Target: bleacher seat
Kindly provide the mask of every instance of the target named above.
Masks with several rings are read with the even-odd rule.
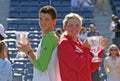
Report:
[[[12,59],[16,58],[18,51],[18,50],[13,49],[15,50],[11,49],[13,50],[8,50],[9,58]],[[9,46],[8,47],[9,49]]]
[[[93,19],[83,19],[83,26],[87,28],[89,28],[90,24],[95,24],[95,20]]]
[[[71,11],[76,13],[80,13],[83,12],[83,9],[79,7],[71,7]]]
[[[20,18],[29,18],[29,13],[25,11],[24,12],[20,12],[19,15]]]
[[[30,10],[30,8],[28,7],[19,7],[19,12],[29,12]]]
[[[10,39],[15,39],[16,38],[15,33],[8,31],[4,32],[7,34],[7,39],[12,40]]]
[[[39,7],[39,3],[40,5],[39,1],[35,0],[31,0],[33,1],[30,1],[30,7]]]
[[[27,81],[32,81],[33,76],[31,75],[27,75],[26,73],[24,80]]]
[[[23,0],[20,1],[20,6],[23,7],[28,7],[30,4],[30,2],[26,0],[24,1],[25,0],[21,1]]]
[[[19,12],[21,8],[19,7],[10,7],[9,9],[9,13],[12,12]]]
[[[20,2],[16,0],[16,1],[11,0],[10,3],[10,7],[16,7],[20,6]]]
[[[38,12],[30,12],[29,17],[30,18],[38,18]]]
[[[32,40],[37,39],[39,39],[37,41],[41,39],[42,35],[42,33],[40,32],[31,32],[29,35],[30,40],[33,41],[32,43],[33,43],[35,42]],[[35,41],[38,45],[40,43]]]
[[[55,6],[56,9],[58,13],[62,13],[63,8],[62,7],[58,7],[57,5],[57,7]]]
[[[30,6],[29,9],[30,12],[38,12],[39,8],[39,7],[34,6]]]
[[[33,31],[35,30],[40,31],[40,28],[38,24],[38,20],[30,20],[29,23],[30,30],[34,30]]]
[[[63,19],[63,13],[58,13],[57,16],[58,19]]]
[[[67,7],[71,7],[71,2],[68,0],[64,1],[62,1],[62,6]]]
[[[19,31],[29,31],[30,29],[30,27],[26,24],[20,24],[18,25]]]
[[[71,11],[71,7],[62,7],[62,12],[65,13],[63,12],[70,13]]]
[[[45,0],[44,1],[40,1],[39,6],[40,4],[40,7],[47,5],[50,5],[49,1]]]
[[[13,74],[13,81],[22,81],[22,75],[20,74]]]
[[[62,7],[63,6],[61,1],[53,1],[51,5],[57,7]]]
[[[94,18],[93,13],[91,12],[84,12],[83,15],[84,18]]]
[[[113,11],[115,11],[115,8],[118,6],[120,6],[120,1],[113,1],[112,8]]]
[[[116,14],[120,20],[120,11],[117,11]]]
[[[16,30],[18,26],[18,23],[20,23],[16,20],[12,20],[8,21],[7,31],[8,30]]]
[[[10,12],[9,13],[9,18],[19,18],[19,12],[12,11]]]
[[[8,40],[10,41],[6,41],[7,45],[8,48],[15,49],[16,47],[16,42],[12,40]]]

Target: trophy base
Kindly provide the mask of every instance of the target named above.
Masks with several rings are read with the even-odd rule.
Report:
[[[26,54],[23,52],[19,51],[17,55],[16,56],[17,59],[25,59],[26,58]]]
[[[90,61],[95,62],[100,62],[103,61],[99,58],[94,58]]]

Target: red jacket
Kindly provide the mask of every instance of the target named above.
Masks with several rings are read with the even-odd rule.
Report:
[[[91,62],[92,56],[90,56],[90,49],[83,46],[82,41],[81,43],[78,39],[78,42],[76,42],[72,41],[70,37],[66,36],[65,37],[65,38],[59,42],[58,49],[58,55],[60,67],[60,72],[62,81],[92,81],[91,78],[91,72],[95,71],[99,66],[100,64],[100,62],[96,62],[96,63]],[[99,54],[99,57],[102,58],[103,51],[102,50]]]

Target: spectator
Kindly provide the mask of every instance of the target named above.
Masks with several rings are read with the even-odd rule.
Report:
[[[97,29],[96,28],[94,24],[90,24],[90,29],[88,33],[87,32],[87,37],[94,36],[99,36],[99,32],[95,30]]]
[[[90,0],[71,0],[71,6],[74,7],[93,7],[92,1]]]
[[[115,39],[114,43],[120,48],[120,22],[118,17],[116,15],[113,20],[114,21],[114,25],[115,29],[112,31],[115,32]]]
[[[62,29],[60,28],[56,28],[55,34],[58,36],[59,39],[62,33]]]
[[[87,40],[82,43],[82,42],[78,40],[78,35],[81,30],[82,26],[82,20],[81,16],[78,16],[80,15],[73,13],[69,13],[71,14],[66,15],[63,21],[63,28],[65,31],[61,36],[60,41],[58,47],[58,55],[60,68],[60,72],[62,81],[92,81],[91,78],[91,72],[95,71],[99,66],[101,62],[94,62],[96,63],[91,62],[92,56],[90,56],[90,47],[92,47],[88,44],[88,40]],[[106,43],[107,43],[105,39],[103,37],[103,41],[102,44],[103,48],[102,48],[103,50],[99,53],[99,57],[102,58],[102,53],[103,55],[104,50],[106,47]]]
[[[87,29],[84,27],[83,27],[80,32],[78,36],[79,40],[81,40],[83,42],[87,37]]]
[[[104,61],[104,68],[107,75],[107,81],[120,81],[120,51],[118,47],[116,46],[118,45],[113,44],[109,46],[111,47],[108,48],[107,56]]]
[[[60,81],[60,75],[58,80],[57,74],[58,76],[59,74],[59,70],[57,58],[57,45],[58,39],[54,32],[54,27],[56,23],[56,18],[57,12],[55,8],[51,6],[46,6],[42,7],[39,11],[38,16],[39,14],[39,25],[42,31],[42,36],[43,34],[42,40],[39,45],[38,49],[36,53],[34,53],[30,44],[30,42],[28,39],[28,44],[25,45],[21,44],[19,45],[21,46],[17,46],[18,49],[26,53],[28,56],[30,60],[33,65],[34,70],[33,77],[33,81]]]
[[[87,35],[88,37],[93,36],[99,36],[100,35],[98,31],[96,31],[96,28],[94,24],[90,24],[90,30]],[[100,81],[99,73],[99,69],[98,69],[94,72],[92,72],[92,81]],[[91,52],[89,53],[92,55],[93,55]]]
[[[114,29],[115,31],[115,25],[116,25],[114,21],[114,19],[115,15],[112,15],[111,20],[110,27],[109,28],[111,32],[111,38],[114,45],[115,43],[115,34]]]
[[[100,14],[103,14],[107,15],[108,11],[108,0],[97,0],[97,4],[96,4],[98,7],[99,12],[100,10]]]
[[[79,1],[80,0],[71,0],[71,6],[74,7],[79,7],[79,3],[78,5]]]
[[[12,72],[12,66],[10,62],[7,57],[7,47],[4,41],[4,39],[8,36],[5,34],[5,30],[3,25],[1,23],[0,26],[0,81],[13,81]]]
[[[90,0],[79,0],[79,6],[82,7],[92,7],[93,5],[92,1]]]

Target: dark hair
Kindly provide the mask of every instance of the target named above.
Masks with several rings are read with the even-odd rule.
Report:
[[[2,50],[2,44],[0,42],[0,53]]]
[[[51,6],[47,5],[49,6],[46,6],[42,7],[39,11],[39,13],[43,13],[51,15],[52,19],[56,19],[57,17],[57,12],[55,8]]]
[[[55,34],[59,37],[60,37],[62,33],[62,29],[60,28],[56,28]]]
[[[2,51],[3,43],[0,43],[0,53]],[[0,41],[5,39],[0,33]]]
[[[118,16],[114,16],[113,19],[113,21],[118,21],[119,20]]]
[[[113,20],[115,16],[116,15],[112,14],[111,19]]]
[[[4,40],[5,39],[0,33],[0,40]]]

